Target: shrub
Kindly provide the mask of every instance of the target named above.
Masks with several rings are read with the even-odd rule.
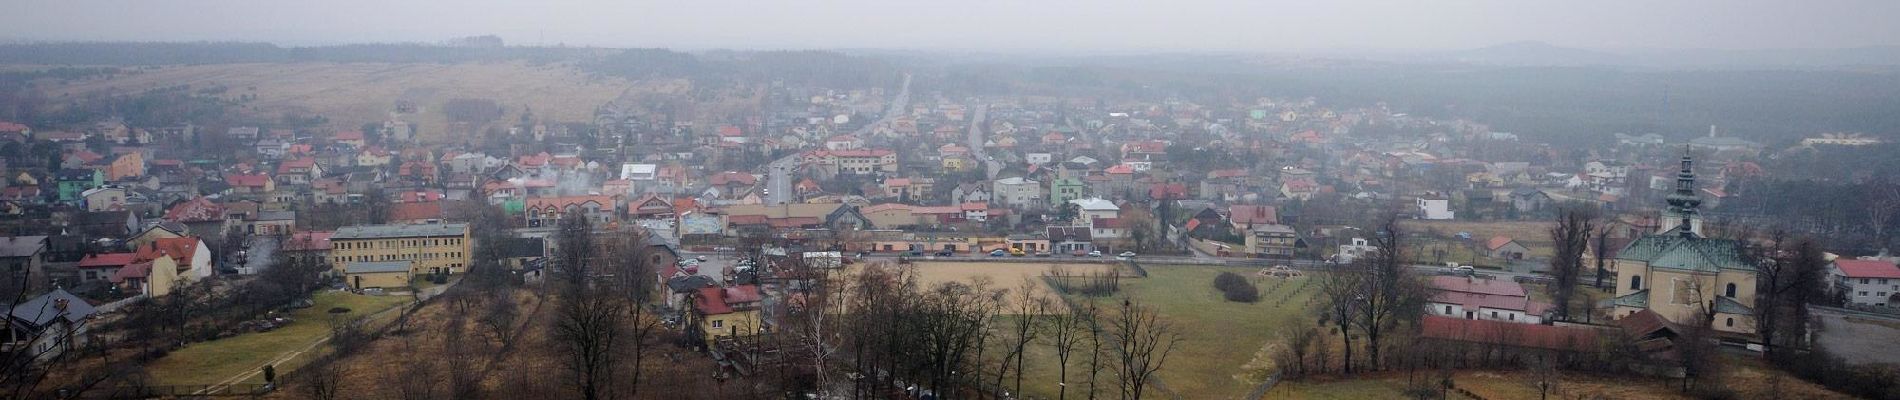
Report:
[[[1251,303],[1259,301],[1258,288],[1242,276],[1229,272],[1223,272],[1214,279],[1213,286],[1223,293],[1223,297],[1229,301]]]

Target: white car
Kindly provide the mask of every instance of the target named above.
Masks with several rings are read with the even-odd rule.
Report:
[[[1117,255],[1117,260],[1128,260],[1133,258],[1137,256],[1137,254],[1133,252],[1123,252]]]

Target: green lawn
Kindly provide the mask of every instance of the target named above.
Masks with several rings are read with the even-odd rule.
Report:
[[[385,310],[411,299],[407,296],[365,296],[336,291],[319,293],[314,297],[315,306],[293,311],[290,317],[296,322],[269,332],[244,334],[219,340],[191,344],[147,365],[147,369],[155,381],[161,384],[181,385],[194,384],[214,384],[233,376],[261,368],[263,364],[288,352],[300,350],[330,333],[328,309],[339,307],[351,309],[343,318],[358,318]],[[289,368],[280,368],[280,372],[287,372]]]
[[[1375,400],[1404,398],[1404,386],[1402,381],[1395,381],[1375,379],[1361,379],[1318,382],[1282,382],[1269,391],[1264,398],[1269,399],[1336,400]]]
[[[1285,321],[1304,320],[1308,301],[1317,287],[1302,287],[1307,278],[1254,280],[1262,289],[1261,301],[1252,304],[1228,302],[1212,286],[1213,278],[1222,271],[1236,272],[1252,279],[1257,269],[1204,266],[1149,266],[1150,277],[1125,281],[1121,295],[1155,308],[1175,326],[1182,339],[1159,373],[1166,386],[1186,398],[1236,398],[1246,395],[1273,370],[1267,345],[1279,342]],[[1055,397],[1057,373],[1054,351],[1045,346],[1031,348],[1023,391],[1037,397]],[[1070,396],[1086,386],[1086,356],[1079,354],[1071,361]],[[1112,371],[1105,371],[1098,381],[1113,386]],[[1111,307],[1117,299],[1101,298],[1104,307]]]

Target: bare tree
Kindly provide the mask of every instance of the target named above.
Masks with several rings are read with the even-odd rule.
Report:
[[[1609,254],[1609,238],[1612,233],[1613,229],[1611,222],[1605,221],[1598,226],[1593,235],[1593,242],[1591,246],[1596,270],[1595,279],[1593,286],[1600,289],[1604,288],[1604,282],[1608,274],[1606,264]]]
[[[1355,318],[1362,306],[1360,291],[1365,276],[1360,271],[1350,268],[1340,268],[1319,276],[1320,294],[1322,301],[1318,303],[1321,308],[1321,315],[1332,324],[1344,344],[1341,371],[1349,375],[1353,373],[1353,329]],[[1323,350],[1329,347],[1322,345],[1319,349]],[[1321,366],[1326,363],[1322,359]]]
[[[1569,207],[1560,211],[1555,225],[1549,232],[1554,244],[1554,252],[1551,261],[1551,273],[1554,279],[1547,287],[1554,307],[1555,319],[1561,321],[1570,321],[1570,312],[1577,293],[1576,288],[1580,282],[1582,270],[1582,257],[1589,245],[1591,236],[1596,229],[1596,212],[1592,209],[1577,207]]]
[[[325,356],[299,369],[293,378],[298,385],[302,394],[313,400],[333,400],[339,398],[341,391],[341,385],[349,371],[346,365],[333,356]]]
[[[1770,243],[1748,253],[1761,255],[1753,262],[1757,265],[1759,285],[1755,310],[1759,324],[1757,328],[1770,356],[1780,356],[1808,335],[1809,304],[1824,299],[1822,284],[1827,275],[1824,249],[1811,240],[1801,240],[1788,249],[1784,244],[1785,234],[1778,230],[1770,234]]]
[[[1136,304],[1131,300],[1124,299],[1120,308],[1111,316],[1107,330],[1116,347],[1114,352],[1121,392],[1124,399],[1139,400],[1142,396],[1154,377],[1154,373],[1161,369],[1174,348],[1181,340],[1170,323],[1161,319],[1158,313],[1147,307]]]
[[[504,350],[513,346],[516,335],[516,325],[520,316],[519,307],[509,290],[504,290],[496,294],[496,298],[488,302],[488,308],[477,321],[485,328],[485,332]]]
[[[1024,367],[1023,357],[1030,343],[1034,342],[1040,332],[1041,315],[1050,307],[1049,300],[1042,291],[1040,283],[1032,280],[1024,280],[1015,293],[1014,302],[1016,318],[1012,319],[1009,325],[1011,332],[1010,341],[999,367],[996,386],[1000,390],[1004,376],[1010,371],[1011,364],[1015,365],[1015,391],[1021,394],[1021,381]]]
[[[1556,390],[1559,382],[1560,372],[1557,363],[1550,355],[1539,354],[1532,357],[1530,361],[1529,375],[1531,388],[1537,389],[1541,400],[1548,399],[1551,393]]]
[[[609,291],[612,285],[597,285],[590,279],[596,274],[598,250],[591,225],[580,212],[569,212],[558,224],[557,239],[561,248],[557,255],[560,296],[557,303],[556,320],[552,328],[552,338],[563,360],[562,364],[573,388],[581,399],[594,400],[614,398],[618,347],[624,339],[625,318],[629,315],[624,298]]]
[[[1369,360],[1373,369],[1378,370],[1381,364],[1381,340],[1387,332],[1401,322],[1414,321],[1423,312],[1425,300],[1429,298],[1429,288],[1404,265],[1402,250],[1404,233],[1399,227],[1397,213],[1386,215],[1380,227],[1381,234],[1375,240],[1379,247],[1361,263],[1356,263],[1347,269],[1358,269],[1360,288],[1356,291],[1357,317],[1355,323],[1366,336]]]
[[[1045,317],[1044,331],[1040,338],[1054,351],[1058,364],[1058,400],[1066,399],[1068,385],[1068,370],[1075,352],[1082,346],[1082,342],[1093,333],[1093,321],[1095,317],[1092,308],[1072,307]]]

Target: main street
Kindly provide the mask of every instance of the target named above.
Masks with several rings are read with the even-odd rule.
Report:
[[[770,204],[786,204],[792,202],[791,193],[792,177],[800,166],[800,154],[793,154],[771,162],[766,166],[767,184],[766,202]],[[867,124],[854,131],[853,135],[862,138],[868,137],[875,127],[888,124],[901,115],[907,113],[910,93],[911,75],[906,73],[899,90],[880,119]]]
[[[985,164],[987,178],[993,180],[1003,167],[1002,163],[991,157],[984,152],[984,134],[982,130],[986,117],[988,105],[984,104],[976,107],[968,129],[967,143],[972,155]]]

